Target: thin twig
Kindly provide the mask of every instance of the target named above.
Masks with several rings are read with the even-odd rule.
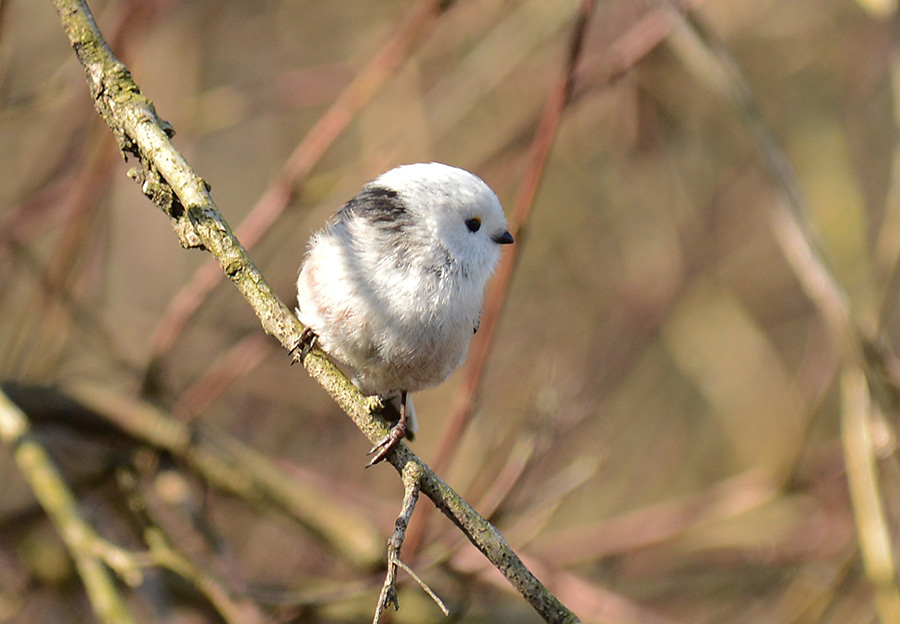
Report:
[[[437,595],[412,569],[398,558],[395,563],[415,580],[426,593],[436,604],[441,610],[445,616],[449,616],[450,613],[443,601]]]
[[[399,567],[408,572],[436,603],[445,615],[450,615],[444,604],[425,582],[421,579],[407,566],[401,561],[400,556],[407,528],[418,498],[422,473],[421,469],[416,463],[408,463],[404,468],[401,475],[404,486],[404,496],[400,513],[395,522],[395,529],[388,541],[387,556],[387,570],[385,580],[379,596],[372,624],[377,624],[388,606],[393,605],[395,610],[399,610],[399,604],[396,585],[397,572]]]

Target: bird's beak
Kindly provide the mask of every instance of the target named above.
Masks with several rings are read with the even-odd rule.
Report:
[[[514,243],[514,239],[512,235],[508,231],[504,231],[502,234],[496,235],[492,237],[493,241],[499,244],[510,244]]]

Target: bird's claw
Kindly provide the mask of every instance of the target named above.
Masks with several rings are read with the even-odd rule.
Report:
[[[316,345],[318,338],[317,334],[309,327],[304,327],[299,338],[290,351],[292,358],[292,364],[299,362],[303,362],[308,354]]]
[[[392,427],[387,435],[368,451],[367,455],[374,455],[366,465],[365,468],[371,467],[383,461],[399,443],[406,434],[406,429],[404,424],[398,422]]]

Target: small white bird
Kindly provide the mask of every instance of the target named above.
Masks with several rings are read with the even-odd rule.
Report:
[[[368,466],[382,461],[405,435],[411,439],[416,431],[415,413],[407,393],[440,384],[461,364],[480,319],[485,286],[499,258],[501,245],[514,243],[498,198],[480,178],[464,170],[439,163],[421,163],[396,167],[369,183],[337,212],[325,228],[313,234],[298,279],[298,317],[306,327],[306,344],[316,343],[335,360],[349,368],[355,385],[366,395],[377,395],[397,406],[399,418],[388,436],[369,452],[376,453]]]

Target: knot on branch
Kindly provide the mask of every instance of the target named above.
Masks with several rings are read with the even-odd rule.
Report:
[[[184,207],[171,187],[161,176],[153,165],[142,158],[141,166],[131,168],[127,173],[128,177],[138,183],[143,194],[164,211],[168,215],[177,234],[182,248],[204,248],[201,240],[187,216]]]

